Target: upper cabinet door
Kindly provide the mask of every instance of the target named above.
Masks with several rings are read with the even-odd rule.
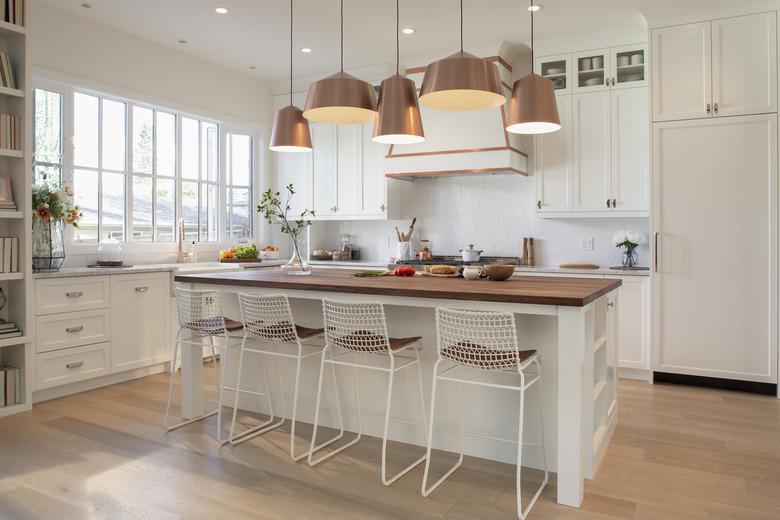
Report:
[[[362,153],[363,125],[337,125],[337,132],[337,202],[335,212],[337,216],[354,216],[359,214],[359,203],[360,181],[362,174]]]
[[[571,54],[561,54],[563,55],[548,56],[536,59],[535,72],[549,79],[553,82],[553,87],[556,94],[570,94],[572,90]]]
[[[573,123],[574,211],[610,211],[612,195],[611,189],[610,120],[610,90],[573,95]]]
[[[534,157],[537,192],[537,212],[563,212],[572,211],[573,207],[571,198],[572,194],[573,171],[572,164],[572,96],[557,96],[557,107],[562,128],[558,131],[537,136]]]
[[[633,88],[647,85],[647,45],[643,44],[618,47],[611,49],[610,57],[611,69],[610,86],[613,88]]]
[[[363,215],[385,216],[386,212],[386,182],[384,166],[385,156],[387,152],[387,145],[372,141],[373,123],[363,124],[362,173],[361,181],[360,212]]]
[[[618,211],[648,211],[649,207],[650,142],[649,101],[647,88],[626,88],[611,92],[611,128],[612,138],[611,145],[612,161],[611,166],[612,209]]]
[[[310,123],[313,150],[312,155],[312,174],[313,208],[317,217],[332,216],[336,214],[337,206],[337,189],[338,185],[337,172],[337,127],[333,125]]]
[[[656,29],[652,31],[653,121],[661,121],[710,117],[712,100],[711,83],[711,22],[697,23]]]
[[[776,14],[772,12],[717,20],[712,22],[712,93],[713,111],[715,115],[726,116],[777,112],[777,63]]]
[[[609,49],[598,49],[594,50],[575,53],[572,56],[574,81],[573,90],[576,93],[595,91],[608,88],[607,81],[611,76],[610,61],[610,54]]]

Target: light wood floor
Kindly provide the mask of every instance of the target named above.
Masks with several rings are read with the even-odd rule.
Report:
[[[166,392],[166,375],[159,375],[36,405],[34,411],[0,420],[0,519],[174,519],[402,519],[493,520],[514,518],[513,466],[472,459],[427,500],[418,493],[422,472],[419,467],[387,489],[379,482],[379,442],[371,438],[315,468],[291,462],[286,452],[288,435],[275,432],[233,448],[220,447],[214,439],[215,419],[164,436],[160,424]],[[780,403],[773,398],[722,391],[622,381],[619,425],[596,479],[587,483],[584,505],[578,510],[556,505],[554,480],[532,513],[532,519],[767,520],[780,518]],[[417,455],[417,447],[398,452],[399,465]]]

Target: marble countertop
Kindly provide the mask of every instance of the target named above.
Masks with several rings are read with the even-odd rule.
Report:
[[[72,267],[64,268],[59,271],[32,273],[34,279],[109,275],[149,273],[154,272],[174,272],[185,274],[215,271],[222,272],[228,272],[246,269],[276,267],[286,262],[278,260],[271,260],[242,266],[239,264],[212,262],[193,263],[139,264],[128,267],[118,268],[106,268]]]
[[[552,266],[519,266],[515,268],[515,273],[538,273],[561,274],[592,275],[630,276],[642,276],[646,277],[650,276],[650,270],[632,270],[604,268],[588,269],[579,269],[563,268]]]

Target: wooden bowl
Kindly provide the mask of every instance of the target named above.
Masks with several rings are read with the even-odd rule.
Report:
[[[502,281],[506,280],[511,277],[514,273],[515,266],[510,264],[490,264],[482,266],[489,279],[497,281]]]

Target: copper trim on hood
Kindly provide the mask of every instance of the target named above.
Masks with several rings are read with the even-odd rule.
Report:
[[[502,146],[500,147],[491,147],[467,149],[460,149],[441,151],[413,152],[414,153],[397,154],[391,155],[392,149],[386,156],[386,158],[395,158],[419,156],[424,156],[448,154],[470,153],[509,150],[527,158],[528,154],[510,146]]]
[[[459,175],[485,173],[506,173],[517,174],[523,176],[528,176],[528,173],[511,167],[497,167],[495,168],[479,168],[455,170],[422,171],[412,172],[387,173],[384,177],[397,179],[414,178],[421,178],[450,175]]]

